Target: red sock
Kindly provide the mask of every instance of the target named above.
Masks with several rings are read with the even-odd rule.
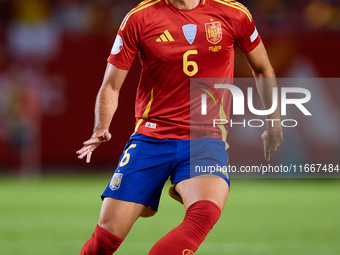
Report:
[[[214,225],[218,220],[220,216],[221,212],[218,206],[214,203],[210,201],[206,200],[200,200],[193,204],[187,209],[185,217],[182,223],[166,235],[161,239],[154,245],[148,255],[190,255],[194,254],[207,235]]]
[[[81,250],[80,255],[112,255],[118,248],[124,239],[117,237],[108,231],[98,225],[97,226],[92,236],[84,245]]]

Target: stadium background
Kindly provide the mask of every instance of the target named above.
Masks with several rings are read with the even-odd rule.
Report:
[[[135,62],[121,91],[120,104],[111,129],[114,139],[98,148],[90,165],[76,159],[75,152],[91,134],[93,123],[93,109],[96,94],[101,83],[107,59],[119,25],[127,12],[139,2],[118,0],[1,0],[0,5],[0,215],[0,254],[51,254],[76,254],[82,243],[91,233],[98,216],[100,203],[98,196],[107,182],[123,148],[134,127],[134,100],[140,65]],[[339,180],[329,179],[318,180],[261,180],[235,179],[232,193],[225,212],[225,218],[208,239],[200,254],[339,254],[339,236]],[[340,1],[284,0],[241,1],[249,8],[254,18],[278,77],[300,78],[339,78],[340,38]],[[340,86],[318,86],[317,94],[312,92],[323,112],[294,132],[289,132],[278,152],[273,155],[272,164],[285,162],[304,163],[340,163],[339,100]],[[117,254],[145,254],[155,240],[179,221],[183,214],[181,207],[164,196],[164,210],[153,219],[141,221],[132,232],[125,247]],[[262,146],[259,134],[248,133],[238,129],[232,131],[229,140],[232,165],[263,165]],[[236,57],[235,77],[251,77],[250,71],[239,50]],[[158,229],[168,215],[173,215],[162,228]]]

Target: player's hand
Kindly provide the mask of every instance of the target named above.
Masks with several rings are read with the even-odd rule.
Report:
[[[106,142],[110,140],[111,139],[111,135],[108,130],[103,130],[94,133],[91,138],[83,143],[83,147],[75,153],[79,154],[78,159],[81,159],[85,157],[86,155],[86,163],[88,163],[90,162],[93,151],[103,142]]]
[[[278,147],[283,140],[282,128],[278,128],[274,129],[267,129],[261,136],[264,146],[264,156],[266,161],[269,161],[270,159],[270,155],[271,151],[276,151]]]

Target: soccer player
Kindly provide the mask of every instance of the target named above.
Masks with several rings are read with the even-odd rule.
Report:
[[[190,78],[233,78],[235,46],[239,47],[246,57],[255,77],[258,91],[265,109],[269,109],[272,104],[272,88],[276,86],[275,75],[260,37],[255,27],[253,18],[247,9],[240,3],[230,0],[147,0],[142,2],[128,13],[120,27],[109,58],[102,85],[98,94],[95,107],[95,123],[93,135],[78,152],[80,159],[86,157],[86,162],[90,162],[93,151],[102,143],[110,140],[109,126],[118,105],[119,91],[137,52],[142,66],[142,71],[137,93],[135,111],[136,123],[135,130],[126,146],[110,182],[102,195],[103,201],[99,221],[93,235],[84,245],[81,251],[81,255],[111,254],[116,251],[127,235],[136,220],[141,216],[151,216],[156,213],[162,188],[169,176],[172,183],[169,194],[184,205],[186,212],[183,222],[157,242],[150,251],[149,255],[190,255],[196,251],[220,216],[229,192],[229,171],[216,171],[217,178],[199,178],[207,176],[192,176],[191,164],[213,164],[226,167],[228,158],[226,138],[228,127],[208,125],[205,119],[191,119],[190,110],[195,111],[191,106],[201,102],[199,97],[190,98],[190,91],[195,89],[190,88]],[[229,116],[231,94],[229,90],[217,91],[210,84],[198,83],[198,90],[203,90],[212,95],[207,102],[210,114]],[[268,125],[263,135],[265,160],[270,160],[270,151],[275,151],[282,140],[282,129],[277,120],[273,125]],[[210,110],[215,95],[220,105],[219,111]],[[280,114],[278,110],[266,117],[272,119],[280,119]]]

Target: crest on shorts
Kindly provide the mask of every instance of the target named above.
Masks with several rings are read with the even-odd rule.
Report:
[[[193,24],[188,24],[183,26],[182,25],[182,30],[185,37],[187,41],[191,44],[194,42],[196,36],[197,30],[197,25]]]
[[[122,173],[114,173],[114,175],[112,177],[110,184],[110,189],[113,191],[119,189],[123,175]]]
[[[219,22],[210,22],[212,23],[207,23],[205,24],[206,36],[209,43],[215,44],[219,43],[222,39],[222,30],[221,23]]]

